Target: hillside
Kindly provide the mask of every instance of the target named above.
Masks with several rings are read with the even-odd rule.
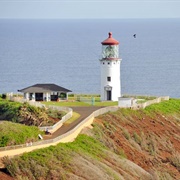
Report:
[[[59,121],[65,114],[65,112],[51,109],[37,107],[27,104],[29,103],[24,103],[14,102],[4,99],[3,100],[0,96],[0,120],[5,120],[23,124],[30,126],[45,126],[52,125]]]
[[[151,106],[143,110],[120,109],[119,111],[112,113],[107,113],[96,118],[92,126],[83,130],[76,140],[72,143],[58,144],[58,146],[54,146],[22,155],[22,156],[11,159],[5,158],[4,160],[7,170],[13,177],[12,179],[22,179],[26,176],[29,179],[81,179],[121,179],[130,180],[141,179],[145,180],[152,179],[168,179],[166,180],[180,179],[180,100],[172,100]]]
[[[15,145],[19,145],[28,143],[36,141],[40,140],[39,139],[38,135],[40,134],[43,135],[44,133],[37,128],[39,127],[33,126],[28,126],[17,123],[10,122],[6,121],[0,121],[0,147],[3,147]]]

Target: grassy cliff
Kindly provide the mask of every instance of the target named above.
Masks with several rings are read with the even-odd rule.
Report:
[[[180,100],[171,99],[171,100],[150,106],[143,110],[120,109],[116,112],[103,114],[95,119],[92,128],[88,128],[84,129],[74,142],[68,143],[61,143],[56,146],[34,151],[30,153],[26,153],[20,156],[10,159],[4,158],[7,170],[13,178],[18,179],[81,179],[124,179],[128,180],[143,179],[158,179],[156,180],[165,179],[170,180],[179,179],[180,175]]]

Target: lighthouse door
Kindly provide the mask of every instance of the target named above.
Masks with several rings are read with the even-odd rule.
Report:
[[[107,94],[107,100],[109,101],[113,100],[111,98],[111,90],[109,91],[108,89]]]

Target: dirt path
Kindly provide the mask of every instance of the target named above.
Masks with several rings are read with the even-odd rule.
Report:
[[[89,106],[91,107],[69,107],[72,108],[74,112],[76,112],[80,114],[80,117],[75,121],[69,125],[64,125],[61,127],[51,135],[48,136],[44,136],[44,137],[45,140],[49,139],[53,139],[69,131],[70,130],[71,130],[87,117],[95,111],[103,107],[93,106]]]

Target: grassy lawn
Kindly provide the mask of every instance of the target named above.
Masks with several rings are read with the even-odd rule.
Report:
[[[73,106],[92,106],[92,104],[90,103],[81,102],[77,101],[72,101],[74,102],[70,101],[66,101],[54,102],[49,101],[51,102],[41,102],[46,105],[62,106],[72,107]],[[94,106],[114,106],[118,105],[118,102],[108,101],[103,102],[95,101],[94,104]]]
[[[98,95],[88,95],[82,94],[80,95],[74,94],[71,95],[69,95],[68,100],[68,101],[51,102],[41,102],[46,105],[64,106],[68,107],[79,106],[117,106],[118,104],[118,102],[107,101],[103,102],[100,101],[100,96]],[[89,102],[84,102],[84,100],[88,101]]]
[[[73,112],[73,116],[64,123],[66,125],[68,125],[77,120],[80,116],[80,114],[76,112]]]

